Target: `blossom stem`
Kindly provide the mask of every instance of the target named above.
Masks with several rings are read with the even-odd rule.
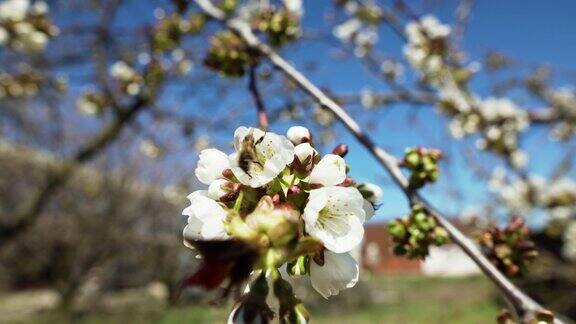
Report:
[[[270,47],[259,40],[246,22],[235,18],[227,19],[225,14],[213,5],[210,0],[195,0],[202,10],[211,17],[224,23],[231,30],[243,38],[250,48],[269,60],[273,65],[295,83],[298,87],[317,101],[322,107],[331,111],[369,152],[373,155],[398,186],[406,195],[411,203],[420,203],[436,217],[440,224],[450,235],[452,239],[479,267],[484,273],[500,290],[503,295],[508,298],[522,317],[529,318],[536,313],[545,309],[517,287],[486,258],[475,244],[458,229],[443,215],[418,193],[412,193],[409,188],[409,182],[398,166],[398,160],[393,156],[375,144],[371,138],[363,131],[358,123],[337,103],[328,96]],[[556,318],[554,323],[565,323],[561,320]]]
[[[238,197],[235,202],[233,208],[233,209],[235,212],[239,212],[243,201],[244,195],[244,191],[241,190],[239,193]]]

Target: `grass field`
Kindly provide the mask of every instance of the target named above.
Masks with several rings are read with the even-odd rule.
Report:
[[[375,303],[356,306],[347,305],[340,307],[323,307],[330,305],[323,302],[315,302],[311,308],[313,322],[330,324],[341,323],[483,323],[493,323],[500,308],[495,297],[495,291],[486,279],[479,277],[455,279],[435,279],[419,277],[395,277],[377,277],[368,283],[372,291],[382,292],[382,296]],[[56,312],[42,314],[20,322],[28,324],[37,323],[79,323],[94,324],[161,323],[165,324],[188,323],[200,324],[205,323],[225,323],[228,309],[221,309],[203,305],[193,305],[186,307],[178,307],[165,309],[147,310],[136,308],[127,309],[110,314],[100,314],[75,318]],[[350,289],[344,297],[348,300],[356,298],[362,291]]]

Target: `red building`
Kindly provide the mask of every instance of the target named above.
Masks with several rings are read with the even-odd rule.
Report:
[[[370,223],[365,225],[365,235],[361,250],[361,262],[363,268],[373,272],[390,274],[397,273],[419,273],[421,268],[421,262],[417,260],[410,260],[405,257],[395,256],[392,250],[393,246],[392,238],[385,229],[385,223]]]

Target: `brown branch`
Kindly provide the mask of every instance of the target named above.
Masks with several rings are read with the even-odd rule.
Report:
[[[408,181],[400,169],[396,158],[375,144],[371,138],[367,135],[350,115],[339,105],[312,83],[302,74],[267,45],[263,43],[255,36],[250,27],[246,22],[235,18],[227,19],[225,15],[208,0],[195,0],[198,5],[209,15],[214,19],[224,22],[228,28],[241,36],[250,48],[269,60],[273,65],[290,79],[303,91],[315,99],[322,107],[331,111],[369,152],[374,156],[400,189],[404,192],[411,203],[419,203],[426,207],[437,219],[441,226],[448,231],[452,239],[479,267],[484,273],[500,290],[503,295],[513,304],[520,315],[527,318],[545,309],[518,288],[489,261],[481,252],[477,246],[458,229],[439,211],[418,193],[412,194],[409,189]],[[556,319],[556,323],[564,323],[560,320]]]
[[[264,130],[267,130],[269,125],[268,120],[266,113],[266,109],[261,95],[258,88],[257,81],[258,76],[256,72],[257,66],[256,64],[251,64],[249,71],[249,80],[248,89],[252,96],[256,106],[258,119],[260,127]]]
[[[33,225],[41,214],[41,210],[47,203],[52,195],[71,178],[77,169],[77,166],[91,159],[98,153],[105,149],[109,144],[117,138],[125,125],[132,121],[139,111],[146,106],[146,101],[143,97],[138,97],[129,108],[121,111],[114,120],[107,125],[100,133],[96,135],[83,146],[70,158],[64,161],[49,172],[46,180],[40,188],[33,193],[27,202],[22,205],[10,218],[15,219],[14,223],[6,224],[2,224],[0,228],[0,247],[6,246],[6,243],[25,231],[29,226]],[[2,220],[8,218],[7,215],[1,215]]]

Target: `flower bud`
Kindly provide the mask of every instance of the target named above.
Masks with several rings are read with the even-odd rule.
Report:
[[[339,156],[344,157],[347,155],[348,151],[348,145],[344,144],[339,144],[333,149],[332,153]]]
[[[287,133],[287,137],[292,143],[296,145],[307,142],[311,142],[311,135],[310,131],[306,128],[302,126],[293,126],[288,129]]]
[[[275,207],[273,200],[270,196],[264,196],[260,201],[254,211],[246,217],[246,223],[252,228],[258,232],[267,236],[273,246],[280,246],[285,244],[292,240],[297,233],[296,225],[292,220],[296,219],[297,220],[299,216],[299,211],[284,205],[278,208]]]
[[[407,234],[405,225],[399,220],[395,220],[388,224],[387,227],[388,232],[392,235],[393,238],[401,240],[405,238],[406,234]]]
[[[372,183],[364,183],[359,186],[358,185],[358,189],[365,199],[372,203],[372,204],[376,204],[379,203],[380,199],[381,198],[383,194],[382,189],[378,186]]]
[[[337,186],[346,187],[350,187],[354,185],[354,180],[350,177],[347,176],[342,183]]]
[[[232,180],[235,178],[235,177],[232,170],[229,168],[222,170],[222,176],[227,179]]]
[[[222,198],[229,194],[231,188],[228,187],[229,181],[224,179],[215,179],[210,185],[208,189],[208,197],[214,200],[218,201]]]
[[[311,170],[314,162],[315,158],[319,156],[318,152],[308,143],[297,144],[294,149],[295,158],[293,164],[296,170],[302,172],[307,172]]]

